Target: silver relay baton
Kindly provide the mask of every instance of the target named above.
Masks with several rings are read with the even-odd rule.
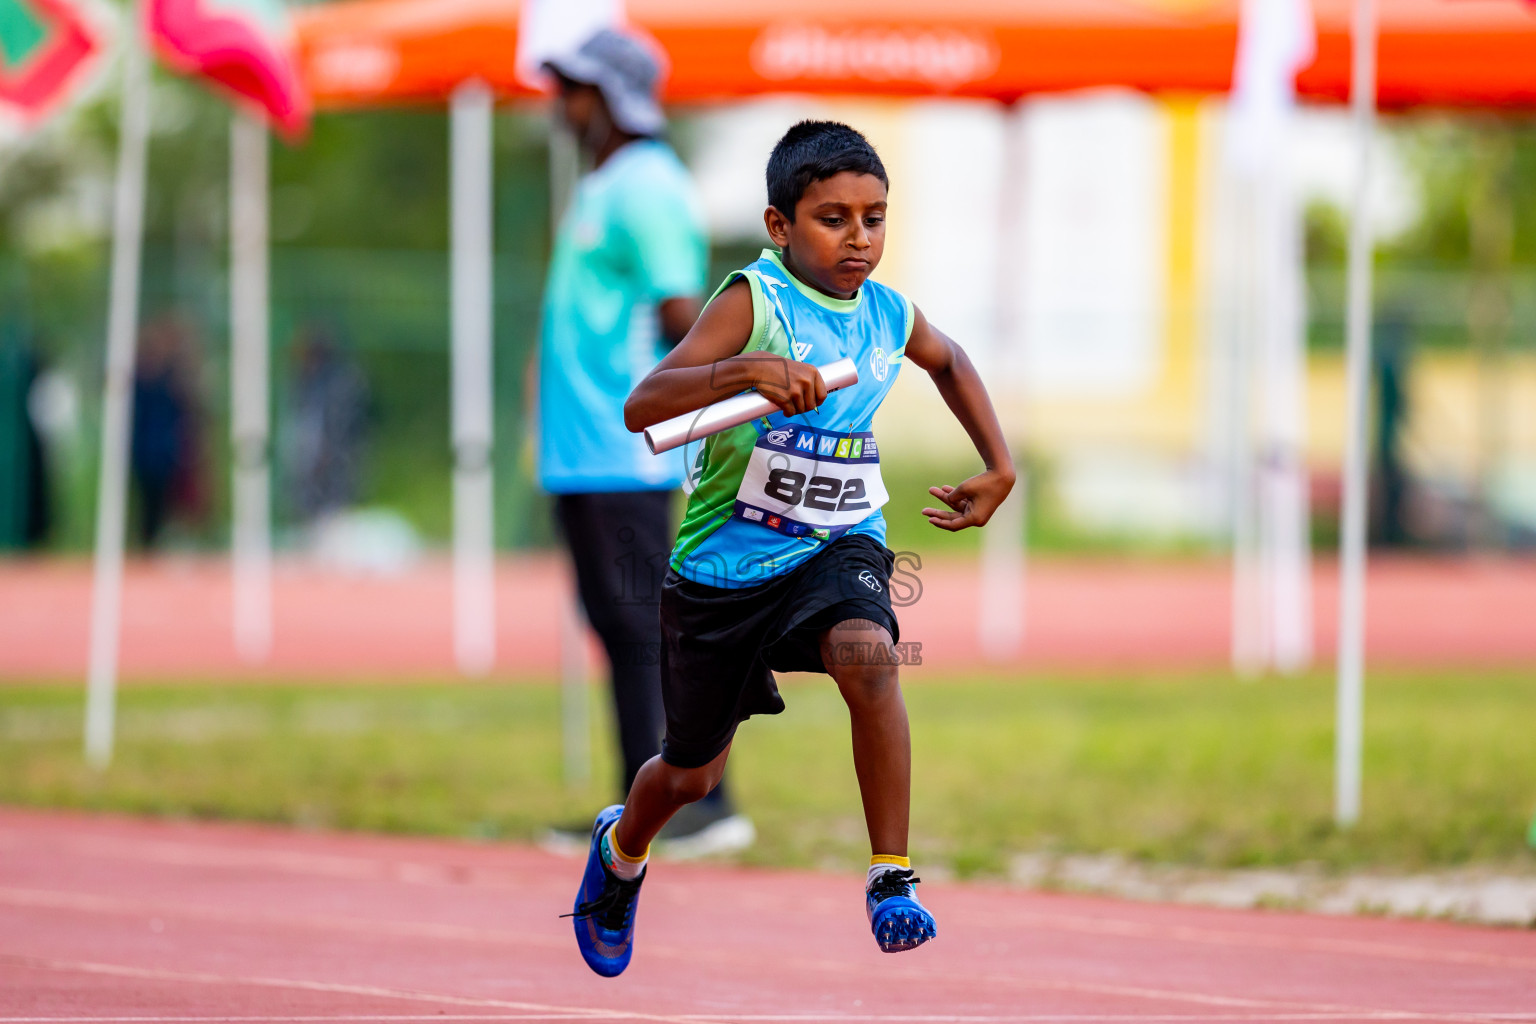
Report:
[[[721,431],[779,411],[780,407],[756,391],[749,391],[709,405],[697,411],[679,415],[645,429],[644,436],[651,453],[659,454]],[[817,368],[829,393],[858,383],[858,371],[852,359],[845,357]]]

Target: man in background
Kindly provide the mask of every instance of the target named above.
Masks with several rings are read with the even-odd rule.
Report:
[[[290,351],[292,359],[282,437],[287,487],[295,516],[306,526],[315,526],[328,517],[352,508],[358,503],[368,427],[370,397],[367,377],[343,345],[340,333],[328,325],[312,322],[300,328]]]
[[[176,312],[165,312],[143,324],[134,379],[130,455],[130,469],[139,500],[137,539],[142,550],[153,551],[161,545],[166,527],[177,519],[188,525],[200,524],[207,510],[206,462],[204,456],[204,408],[197,339],[187,321]]]
[[[642,764],[659,753],[664,726],[659,667],[659,596],[673,538],[672,499],[686,472],[681,451],[656,456],[623,423],[624,399],[667,349],[680,342],[698,316],[706,275],[708,244],[698,201],[685,168],[660,137],[666,123],[658,102],[661,66],[646,45],[629,35],[604,28],[575,50],[544,63],[559,87],[558,112],[593,168],[579,183],[558,231],[544,298],[538,373],[539,466],[542,486],[555,496],[560,531],[572,556],[581,603],[608,656],[626,794]],[[751,821],[735,813],[723,786],[673,819],[659,839],[677,857],[743,848],[755,839]],[[585,822],[565,832],[586,848],[590,826]]]

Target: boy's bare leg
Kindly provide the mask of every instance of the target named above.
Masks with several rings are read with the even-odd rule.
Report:
[[[906,857],[909,825],[911,760],[909,723],[900,689],[890,633],[885,628],[869,620],[855,619],[839,623],[822,636],[822,658],[828,672],[833,676],[850,711],[853,755],[872,849],[872,853]]]
[[[641,856],[664,825],[683,806],[701,799],[716,787],[723,773],[730,749],[728,746],[710,762],[701,768],[683,769],[668,764],[658,755],[646,762],[637,775],[614,833],[619,849],[635,857]]]

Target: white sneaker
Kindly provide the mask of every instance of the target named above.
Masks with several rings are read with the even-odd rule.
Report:
[[[739,812],[712,821],[694,830],[666,838],[658,837],[653,848],[658,856],[673,860],[686,860],[736,852],[748,848],[756,841],[756,831],[751,819]]]

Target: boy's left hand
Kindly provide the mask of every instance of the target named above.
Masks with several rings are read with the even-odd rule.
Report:
[[[957,486],[944,485],[929,488],[929,493],[947,505],[949,509],[924,508],[923,513],[932,525],[953,532],[974,526],[985,525],[1010,492],[1014,482],[1013,477],[995,470],[989,470],[968,479]]]

